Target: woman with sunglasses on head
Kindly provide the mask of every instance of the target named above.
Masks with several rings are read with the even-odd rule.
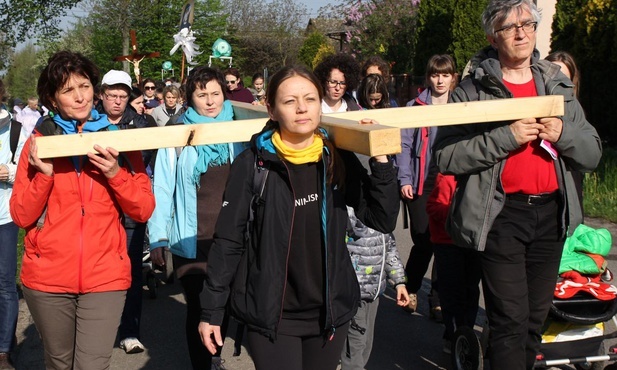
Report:
[[[325,93],[321,104],[323,113],[331,113],[360,110],[361,108],[350,93],[359,85],[360,66],[352,56],[340,53],[339,54],[328,56],[315,68],[314,73],[320,81]]]
[[[349,324],[356,311],[360,296],[357,279],[345,244],[348,221],[347,205],[353,208],[358,219],[373,228],[386,233],[394,229],[398,212],[396,173],[392,162],[385,156],[370,158],[371,176],[353,153],[335,148],[320,127],[322,90],[320,81],[304,67],[284,67],[272,77],[267,90],[266,97],[270,119],[263,130],[252,138],[251,149],[243,152],[233,164],[225,190],[222,209],[217,221],[214,243],[210,251],[206,285],[201,297],[204,304],[200,332],[206,348],[213,354],[224,342],[220,326],[227,307],[231,307],[231,314],[247,324],[251,355],[258,370],[300,369],[307,370],[333,370],[337,367]],[[257,165],[268,169],[260,201],[253,202],[253,181]],[[253,205],[254,226],[249,230],[251,243],[245,243],[247,224]]]
[[[244,87],[239,71],[235,68],[229,68],[223,72],[224,74],[226,86],[226,91],[225,91],[227,99],[235,101],[250,103],[254,101],[253,95],[249,89]]]

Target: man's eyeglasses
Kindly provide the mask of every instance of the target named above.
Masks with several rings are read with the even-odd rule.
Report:
[[[495,31],[495,33],[501,33],[505,37],[511,37],[515,35],[518,31],[518,29],[522,29],[526,34],[530,33],[535,32],[537,26],[537,22],[533,21],[525,23],[521,25],[517,25],[513,24],[506,26]]]
[[[106,100],[110,101],[114,101],[117,99],[121,99],[119,100],[124,101],[128,100],[129,96],[127,95],[110,95],[106,93],[104,93],[104,96]]]
[[[346,82],[342,81],[328,80],[327,82],[329,87],[333,88],[337,86],[337,85],[341,87],[341,88],[345,88],[346,86]]]
[[[154,86],[145,86],[144,89],[147,90],[154,90],[157,88]]]
[[[226,80],[226,84],[235,84],[237,81],[238,80]]]

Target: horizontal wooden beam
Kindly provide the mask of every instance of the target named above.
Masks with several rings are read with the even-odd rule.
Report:
[[[239,120],[206,124],[180,125],[135,129],[119,131],[107,131],[82,134],[50,136],[37,138],[38,154],[40,158],[64,157],[68,156],[81,155],[94,151],[93,146],[97,144],[103,147],[112,147],[119,151],[146,150],[168,147],[180,147],[188,145],[200,145],[233,142],[244,142],[249,141],[252,135],[262,130],[267,121],[267,110],[263,107],[234,102],[234,113]],[[399,129],[377,125],[360,125],[356,122],[338,118],[337,122],[325,125],[326,129],[336,145],[341,148],[370,156],[399,153],[401,149]]]
[[[347,119],[347,113],[341,116],[332,116],[322,115],[321,126],[328,132],[328,136],[333,142],[336,147],[369,156],[400,153],[401,147],[400,130],[395,128],[382,125],[358,125],[359,119]],[[233,102],[235,119],[254,119],[260,117],[268,117],[267,108],[261,105],[252,105],[248,103]]]
[[[443,105],[431,105],[368,110],[331,114],[327,114],[333,117],[343,117],[348,120],[359,120],[363,118],[369,118],[374,119],[383,125],[401,128],[413,128],[431,126],[440,126],[505,121],[512,121],[520,119],[533,117],[538,118],[564,115],[564,100],[562,95],[550,95],[537,97],[493,100],[456,103],[451,103]]]
[[[545,96],[532,98],[509,99],[489,101],[371,110],[322,115],[321,125],[327,130],[335,145],[340,148],[371,156],[397,153],[401,151],[400,133],[399,128],[407,128],[513,120],[530,117],[562,116],[564,112],[564,102],[562,96]],[[37,139],[38,152],[39,158],[46,158],[82,155],[92,151],[95,144],[105,147],[112,147],[120,151],[145,150],[167,147],[174,147],[248,141],[254,133],[261,131],[267,121],[268,114],[265,107],[233,102],[236,121],[205,124],[183,125],[81,134],[41,137]],[[358,121],[364,118],[376,119],[381,125],[359,125]]]

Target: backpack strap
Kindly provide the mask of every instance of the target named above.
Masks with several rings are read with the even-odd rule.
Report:
[[[10,132],[10,143],[11,159],[11,163],[16,165],[15,160],[15,155],[19,141],[22,125],[19,121],[13,120],[11,121]]]
[[[56,124],[50,116],[45,116],[39,122],[34,129],[43,136],[48,136],[59,135],[63,134],[62,128]],[[43,228],[46,215],[47,211],[47,206],[45,208],[37,221],[36,226],[39,230]]]
[[[249,229],[252,225],[254,218],[255,210],[257,206],[263,204],[265,201],[263,194],[269,171],[268,167],[263,160],[259,155],[255,155],[254,169],[253,176],[253,195],[251,201],[249,219]]]
[[[61,127],[56,124],[50,116],[44,116],[41,122],[36,125],[35,130],[43,136],[63,135],[63,131]]]
[[[247,226],[245,232],[245,239],[246,243],[250,243],[256,209],[260,205],[262,205],[265,201],[263,194],[269,171],[268,167],[260,156],[256,154],[255,156],[253,178],[252,189],[253,193],[249,208],[249,218],[247,222]]]

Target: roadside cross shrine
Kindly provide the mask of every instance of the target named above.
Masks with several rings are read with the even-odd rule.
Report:
[[[115,61],[127,61],[133,65],[133,69],[137,84],[140,84],[141,82],[139,65],[142,60],[146,58],[155,58],[160,56],[160,52],[143,53],[139,53],[138,50],[135,30],[130,30],[131,54],[128,55],[118,56],[113,59]]]
[[[322,115],[321,126],[326,129],[335,146],[339,148],[370,156],[401,153],[400,129],[503,121],[511,121],[531,117],[564,116],[564,100],[562,95],[536,97],[456,103],[359,111]],[[204,124],[180,125],[146,128],[135,130],[110,131],[69,135],[47,136],[37,138],[38,154],[39,158],[47,158],[83,155],[93,151],[93,146],[97,144],[103,147],[112,147],[121,152],[162,148],[249,141],[253,134],[261,131],[268,119],[267,109],[262,106],[237,102],[233,102],[235,121]],[[365,118],[376,120],[380,124],[370,125],[359,125],[358,121]]]

